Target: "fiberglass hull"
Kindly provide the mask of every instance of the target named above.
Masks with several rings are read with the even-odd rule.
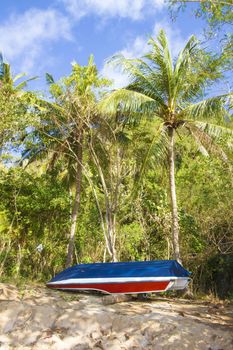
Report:
[[[147,261],[143,262],[113,263],[82,264],[72,267],[62,272],[56,276],[49,282],[47,284],[48,287],[56,289],[79,291],[91,290],[111,294],[133,294],[159,292],[170,290],[184,289],[188,285],[190,273],[175,261]]]

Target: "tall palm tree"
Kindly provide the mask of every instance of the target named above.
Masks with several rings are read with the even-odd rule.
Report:
[[[72,70],[70,75],[61,79],[57,84],[51,75],[47,74],[47,81],[50,85],[50,89],[52,101],[37,100],[37,105],[41,119],[41,124],[37,129],[40,134],[42,142],[38,145],[36,144],[34,150],[30,149],[29,152],[36,155],[46,152],[50,154],[50,165],[56,162],[61,157],[65,162],[74,190],[72,205],[71,220],[69,235],[68,249],[66,263],[66,267],[70,266],[73,262],[74,250],[74,242],[81,197],[83,171],[84,165],[84,153],[88,146],[89,135],[90,131],[95,125],[97,116],[96,99],[96,94],[99,88],[108,84],[107,80],[99,77],[96,65],[95,66],[93,56],[90,56],[87,66],[81,66],[77,63],[72,63]]]
[[[174,258],[181,262],[179,239],[179,223],[175,179],[175,137],[183,132],[192,136],[199,145],[207,152],[213,151],[227,160],[224,152],[213,141],[219,136],[225,133],[232,133],[227,116],[228,101],[232,98],[232,94],[228,94],[212,97],[202,100],[204,91],[208,84],[220,76],[217,64],[208,54],[201,49],[196,38],[192,36],[178,56],[176,60],[172,59],[165,32],[161,30],[156,41],[152,38],[148,41],[151,49],[142,59],[127,59],[120,55],[113,57],[112,61],[116,64],[122,66],[124,71],[128,74],[130,81],[128,86],[110,93],[101,101],[99,107],[102,112],[113,115],[120,112],[124,113],[126,122],[139,119],[145,117],[157,120],[157,128],[150,148],[147,153],[146,159],[155,147],[166,157],[169,170],[169,175],[172,221],[172,235]]]

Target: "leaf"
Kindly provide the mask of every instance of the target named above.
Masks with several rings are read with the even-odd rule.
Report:
[[[17,80],[22,78],[23,77],[27,75],[26,73],[19,73],[21,74],[17,74],[13,79],[13,82],[17,81]]]
[[[193,120],[196,120],[204,118],[205,119],[216,119],[217,116],[221,121],[225,117],[227,113],[225,108],[224,106],[227,102],[228,104],[232,103],[233,97],[233,92],[232,92],[228,94],[225,94],[213,97],[207,99],[196,103],[195,104],[191,104],[187,107],[183,109],[180,115],[183,116],[187,116],[193,118]]]
[[[220,158],[225,162],[229,159],[228,158],[226,154],[223,150],[214,140],[209,134],[208,136],[207,130],[204,130],[193,123],[188,123],[184,126],[188,129],[198,145],[199,145],[199,149],[202,154],[206,156],[210,153],[215,155]]]
[[[49,84],[50,85],[55,83],[54,79],[52,75],[48,73],[46,73],[46,80],[47,84]]]
[[[156,102],[151,98],[145,95],[138,92],[125,89],[119,89],[106,96],[98,105],[100,112],[112,115],[116,115],[119,111],[123,113],[134,113],[142,115],[154,110],[153,106]]]
[[[0,79],[2,79],[4,72],[4,67],[3,56],[1,52],[0,53]]]
[[[152,156],[158,163],[163,159],[164,159],[167,154],[168,145],[167,132],[167,128],[165,124],[161,123],[155,132],[148,148],[144,154],[143,161],[138,172],[138,176],[136,176],[134,194],[136,194],[138,190],[142,183],[142,179],[145,173],[146,167],[148,166],[149,160]]]

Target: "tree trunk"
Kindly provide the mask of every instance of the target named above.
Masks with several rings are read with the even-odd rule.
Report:
[[[169,164],[169,171],[170,193],[171,200],[172,222],[172,231],[173,251],[174,259],[176,259],[180,264],[181,262],[180,252],[179,241],[179,222],[178,215],[177,200],[176,196],[175,175],[175,170],[174,149],[174,129],[170,127],[169,132],[169,158],[168,156]]]
[[[115,217],[110,208],[106,204],[106,220],[107,224],[108,240],[110,251],[111,258],[112,262],[117,262],[117,256],[115,247],[116,233],[116,226]]]
[[[66,268],[72,265],[74,253],[74,241],[77,223],[77,219],[80,205],[81,192],[82,174],[82,164],[83,150],[82,139],[82,135],[81,133],[78,140],[77,149],[77,164],[76,169],[75,190],[75,194],[72,211],[71,216],[71,224],[69,238],[68,249],[66,263]]]
[[[105,199],[105,206],[106,210],[105,217],[105,225],[104,225],[100,207],[98,203],[98,199],[96,193],[95,194],[97,204],[101,218],[104,235],[106,243],[106,248],[111,258],[111,261],[116,262],[117,260],[117,256],[115,247],[116,235],[116,219],[115,215],[112,210],[111,200],[109,192],[106,183],[104,174],[98,158],[92,144],[90,144],[92,157],[97,168],[100,178]]]

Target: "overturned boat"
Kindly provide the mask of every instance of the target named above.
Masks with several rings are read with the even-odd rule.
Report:
[[[78,264],[63,271],[57,275],[48,282],[47,286],[55,289],[79,291],[98,291],[109,294],[134,294],[143,293],[162,292],[170,290],[178,290],[186,288],[189,282],[190,273],[185,269],[175,260],[158,260],[156,261],[126,262],[103,263],[83,264]]]

